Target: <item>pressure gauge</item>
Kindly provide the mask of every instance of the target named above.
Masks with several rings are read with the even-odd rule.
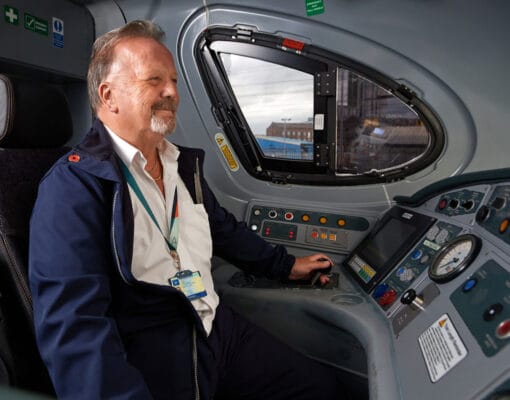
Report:
[[[457,237],[445,244],[430,265],[428,272],[430,278],[436,282],[441,283],[448,282],[454,278],[467,268],[477,255],[481,246],[481,242],[479,238],[471,234],[465,234]]]

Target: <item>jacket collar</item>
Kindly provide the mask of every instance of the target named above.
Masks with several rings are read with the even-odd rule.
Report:
[[[120,167],[119,160],[114,150],[112,141],[103,124],[99,119],[95,118],[90,130],[84,139],[74,150],[79,156],[80,161],[75,165],[99,177],[109,180],[120,182],[124,180]],[[178,161],[178,168],[179,174],[188,186],[193,182],[193,175],[196,170],[196,161],[197,157],[201,166],[203,160],[204,154],[203,150],[177,146],[179,150],[180,154]],[[191,190],[194,195],[194,190],[190,186],[187,190]],[[199,174],[203,176],[202,170]]]

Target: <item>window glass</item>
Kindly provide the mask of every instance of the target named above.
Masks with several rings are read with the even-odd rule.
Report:
[[[399,166],[408,163],[426,152],[430,144],[430,134],[417,114],[399,99],[384,89],[370,81],[350,71],[338,68],[337,91],[337,172],[346,172],[361,173],[373,170],[382,170]]]
[[[398,180],[424,169],[440,156],[445,144],[445,134],[436,113],[409,88],[378,71],[349,58],[309,44],[289,41],[279,36],[253,31],[223,28],[206,30],[197,55],[198,66],[212,102],[212,110],[217,121],[223,128],[246,171],[256,178],[275,182],[320,185],[343,185],[372,184]]]
[[[314,105],[313,82],[313,75],[272,63],[248,57],[225,53],[221,53],[221,58],[231,86],[251,131],[254,135],[261,151],[265,157],[309,161],[313,159],[313,109]]]

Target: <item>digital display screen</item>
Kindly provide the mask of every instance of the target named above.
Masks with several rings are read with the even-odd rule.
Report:
[[[391,218],[377,233],[367,244],[364,250],[364,255],[365,261],[369,263],[373,268],[378,269],[382,267],[396,252],[416,230],[414,226],[394,218]]]
[[[395,206],[389,210],[366,237],[345,260],[344,264],[349,272],[358,282],[367,293],[381,281],[388,272],[404,257],[435,221],[433,218]]]

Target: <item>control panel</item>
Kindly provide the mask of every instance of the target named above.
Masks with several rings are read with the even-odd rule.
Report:
[[[275,207],[257,204],[250,204],[247,221],[250,229],[270,241],[288,244],[295,243],[307,248],[322,248],[329,251],[338,252],[345,252],[350,251],[352,245],[365,235],[370,225],[366,218],[348,215],[291,208]]]
[[[437,203],[436,212],[450,216],[454,216],[475,213],[483,199],[484,193],[472,190],[460,190],[444,194]]]
[[[387,310],[410,286],[423,272],[429,268],[436,255],[444,246],[447,241],[457,236],[461,230],[460,227],[444,222],[438,222],[429,229],[421,241],[388,276],[385,280],[374,289],[372,296],[383,309]]]
[[[455,290],[450,297],[452,302],[486,356],[490,357],[495,355],[510,343],[510,273],[494,260],[489,260]]]
[[[389,347],[394,353],[385,355],[383,364],[391,364],[402,399],[421,398],[468,398],[477,399],[508,398],[510,391],[510,345],[510,192],[510,178],[505,182],[500,180],[493,184],[481,179],[470,185],[464,179],[461,186],[437,192],[438,185],[419,192],[419,196],[404,198],[377,219],[317,210],[253,203],[249,205],[246,221],[251,230],[271,241],[316,251],[322,250],[344,256],[333,284],[326,287],[314,287],[309,291],[289,289],[303,296],[314,296],[314,300],[325,298],[338,307],[335,323],[343,318],[364,320],[358,325],[371,327],[362,335],[375,348]],[[247,280],[249,276],[236,275],[228,282],[235,288],[289,288],[260,280]],[[381,336],[392,342],[390,346],[378,341]]]
[[[510,185],[502,185],[495,188],[487,203],[482,206],[478,211],[476,215],[476,222],[495,236],[509,244],[510,244],[510,230],[508,230],[510,223]]]
[[[466,393],[471,393],[470,398],[493,398],[474,395],[483,386],[485,393],[508,394],[510,345],[510,203],[510,183],[487,184],[483,183],[452,190],[430,196],[416,206],[400,207],[410,213],[431,217],[436,220],[412,247],[393,264],[384,277],[368,294],[390,322],[396,351],[400,382],[410,382],[401,386],[403,398],[415,398],[417,391],[431,397],[455,393],[451,382],[464,382]],[[404,237],[394,231],[403,229],[394,223],[385,233],[385,237]],[[381,247],[375,241],[366,247],[389,249],[388,245]]]

